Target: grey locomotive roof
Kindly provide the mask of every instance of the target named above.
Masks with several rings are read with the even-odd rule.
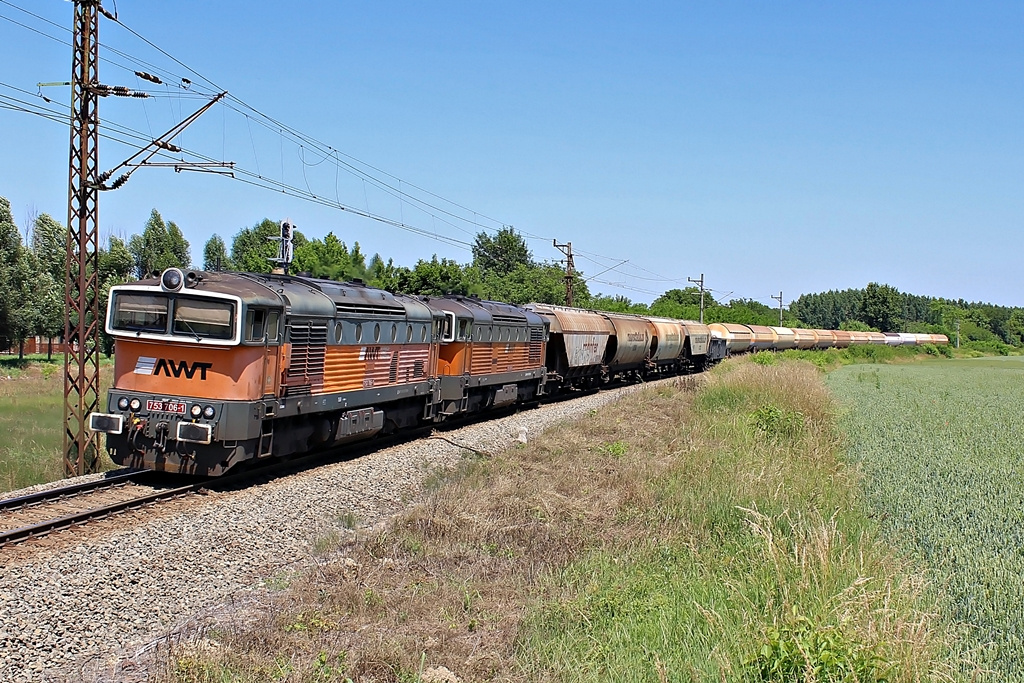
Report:
[[[444,297],[423,297],[424,301],[432,308],[454,312],[457,316],[472,317],[476,324],[521,325],[530,326],[543,326],[544,319],[533,312],[510,304],[457,295],[448,295]]]
[[[447,296],[443,297],[422,297],[422,301],[433,310],[453,312],[457,317],[472,319],[476,325],[489,325],[492,321],[492,315],[487,309],[480,305],[480,301],[471,297],[455,296]]]
[[[246,305],[276,307],[280,307],[284,305],[280,295],[262,283],[243,277],[236,273],[221,272],[182,271],[186,273],[193,272],[199,277],[198,282],[193,286],[183,288],[176,293],[183,294],[209,292],[234,295],[242,299]],[[145,278],[133,284],[160,287],[160,276],[149,278]]]
[[[358,282],[341,282],[303,277],[278,275],[257,275],[247,274],[243,277],[256,279],[272,288],[288,301],[291,314],[321,317],[390,318],[398,318],[411,321],[428,321],[432,318],[429,308],[414,298],[392,294],[386,291],[370,287]]]

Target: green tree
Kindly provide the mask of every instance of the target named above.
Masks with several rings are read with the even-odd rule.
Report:
[[[524,238],[514,230],[513,226],[505,226],[492,236],[484,232],[478,233],[472,246],[473,264],[483,275],[493,273],[504,275],[515,271],[519,265],[530,266],[534,265],[532,254],[527,246]]]
[[[12,339],[11,328],[12,309],[16,301],[15,284],[15,272],[20,251],[22,246],[20,233],[14,222],[9,202],[6,198],[0,197],[0,337],[8,341]]]
[[[208,271],[229,270],[233,269],[230,257],[228,256],[226,244],[219,235],[215,234],[204,244],[204,253],[203,270]]]
[[[136,266],[135,260],[125,243],[117,237],[110,236],[106,249],[101,248],[98,257],[99,264],[98,277],[100,296],[100,327],[101,349],[107,356],[111,355],[113,348],[113,338],[106,334],[104,321],[106,320],[110,289],[114,286],[132,281]]]
[[[355,279],[367,280],[368,270],[365,260],[365,256],[361,251],[357,241],[350,253],[345,243],[330,232],[323,240],[317,239],[309,240],[294,250],[292,268],[293,272],[308,272],[314,277],[343,281]]]
[[[62,336],[64,328],[65,304],[64,300],[67,263],[66,258],[67,229],[59,221],[44,213],[37,217],[33,226],[31,243],[33,252],[39,264],[40,271],[36,287],[39,291],[38,304],[38,317],[32,332],[47,339],[47,356],[52,359],[52,338]]]
[[[872,282],[868,284],[861,301],[858,319],[871,327],[884,332],[894,332],[900,329],[904,301],[900,292],[893,287]]]
[[[189,244],[175,223],[166,224],[158,211],[154,207],[141,235],[133,235],[128,244],[128,248],[135,260],[136,276],[141,279],[154,272],[159,272],[169,267],[189,268],[190,263]]]
[[[19,346],[19,358],[24,358],[24,340],[38,330],[43,322],[42,305],[47,293],[43,287],[50,278],[41,267],[31,250],[20,244],[15,249],[14,257],[10,262],[8,285],[6,295],[12,297],[8,313],[8,338]]]
[[[435,254],[430,261],[420,260],[412,269],[404,268],[397,268],[390,284],[389,291],[415,295],[440,296],[448,294],[470,295],[482,293],[479,275],[475,268],[462,266],[452,259],[438,259]]]

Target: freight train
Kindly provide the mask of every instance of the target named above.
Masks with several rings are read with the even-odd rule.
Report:
[[[188,271],[171,267],[154,277],[111,289],[105,328],[115,341],[114,377],[106,412],[89,415],[89,428],[105,434],[106,447],[114,463],[135,468],[216,476],[239,464],[298,454],[496,408],[537,402],[549,395],[594,388],[620,381],[639,381],[703,370],[730,354],[762,349],[842,347],[862,343],[946,343],[932,337],[718,324],[584,310],[544,304],[520,306],[463,296],[419,297],[394,294],[356,282],[344,283],[298,276]]]

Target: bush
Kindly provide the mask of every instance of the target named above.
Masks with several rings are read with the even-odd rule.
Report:
[[[1010,355],[1014,348],[1009,345],[998,341],[968,341],[963,346],[973,350],[988,354],[994,354],[1004,356]]]
[[[764,366],[771,366],[776,364],[776,357],[774,352],[768,351],[760,351],[750,356],[753,363]]]
[[[770,403],[766,403],[752,413],[750,417],[753,424],[757,430],[772,438],[786,437],[791,438],[799,436],[804,426],[804,419],[801,412],[790,410],[786,410]]]

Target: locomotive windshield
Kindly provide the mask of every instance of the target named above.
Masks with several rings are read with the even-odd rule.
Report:
[[[164,296],[156,296],[124,293],[116,296],[114,302],[114,311],[112,319],[112,327],[120,330],[162,333],[166,332],[168,313],[168,298]]]
[[[234,334],[234,304],[228,301],[132,292],[115,292],[112,303],[111,328],[118,331],[169,335],[197,339],[231,340]]]
[[[177,299],[174,306],[173,331],[174,335],[191,336],[198,338],[231,339],[233,335],[233,304],[227,302],[211,300],[185,299]]]

